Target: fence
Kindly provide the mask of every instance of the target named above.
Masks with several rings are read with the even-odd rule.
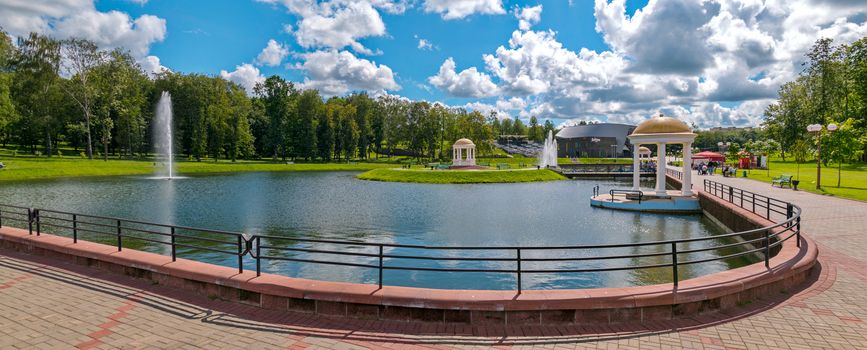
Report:
[[[522,291],[522,276],[529,274],[551,274],[584,273],[661,268],[670,268],[674,285],[678,284],[678,267],[729,259],[750,254],[762,254],[767,266],[771,255],[771,249],[794,236],[800,239],[800,225],[801,209],[796,205],[714,182],[705,179],[705,192],[768,218],[779,218],[779,222],[769,226],[746,231],[706,237],[633,243],[567,246],[432,246],[302,238],[267,235],[249,235],[233,232],[154,223],[127,219],[0,204],[0,227],[14,222],[36,236],[49,232],[72,237],[74,244],[84,237],[103,237],[115,244],[118,250],[143,247],[148,243],[166,248],[173,261],[180,255],[205,252],[210,260],[237,259],[239,273],[245,272],[244,259],[247,255],[254,260],[257,275],[261,274],[263,261],[285,261],[304,264],[348,266],[378,271],[378,285],[382,288],[385,271],[428,271],[458,273],[478,272],[515,275],[517,291]],[[741,248],[737,253],[688,260],[684,258],[689,254],[731,248]],[[592,261],[628,260],[626,264],[593,268]],[[347,257],[349,261],[314,259],[297,253]],[[624,248],[653,250],[645,253],[619,254]],[[447,262],[450,267],[426,266],[420,262]],[[709,246],[698,248],[687,247],[693,242],[709,242]],[[499,264],[498,268],[477,267],[479,262]],[[742,238],[732,243],[718,244],[722,239]],[[563,267],[568,261],[580,266]],[[457,251],[470,256],[454,256]],[[649,257],[658,261],[646,263]],[[549,252],[559,250],[561,256]],[[496,252],[496,257],[485,256]]]

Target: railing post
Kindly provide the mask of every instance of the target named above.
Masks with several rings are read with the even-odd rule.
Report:
[[[122,249],[122,234],[121,221],[119,220],[118,219],[116,223],[117,227],[117,245],[118,251],[121,251]]]
[[[764,231],[765,255],[765,264],[766,268],[769,268],[769,258],[770,253],[769,236],[769,230],[771,229],[767,229]]]
[[[73,228],[73,243],[77,243],[77,220],[77,216],[76,214],[72,214]]]
[[[756,208],[755,193],[752,193],[752,212],[755,213],[756,213]]]
[[[801,218],[799,215],[796,220],[796,246],[800,248],[801,244],[800,242],[801,240]]]
[[[786,218],[787,222],[786,226],[787,228],[791,228],[793,226],[793,222],[789,221],[792,219],[793,215],[793,206],[791,203],[787,203],[787,211]]]
[[[734,189],[733,187],[729,187],[729,195],[730,203],[733,203],[733,197]]]
[[[254,238],[256,242],[256,247],[255,245],[256,253],[255,257],[256,261],[256,270],[257,276],[261,276],[261,254],[260,256],[261,248],[260,243],[261,239],[259,236],[255,236]]]
[[[516,251],[517,255],[517,290],[519,294],[522,292],[522,282],[521,253],[521,249],[517,247]]]
[[[673,284],[676,289],[678,286],[678,279],[679,281],[678,272],[678,268],[677,249],[676,242],[672,242],[671,245],[672,256],[673,278]]]
[[[32,235],[33,233],[33,219],[34,221],[33,214],[33,210],[32,208],[28,208],[27,211],[28,223],[28,227],[29,235]]]
[[[771,213],[770,204],[770,197],[766,197],[766,206],[767,212],[766,219],[770,220],[770,211]]]
[[[382,244],[380,244],[378,248],[378,260],[379,264],[378,271],[378,285],[380,289],[383,287],[383,255],[384,255],[383,251],[384,249]]]
[[[239,274],[243,274],[243,254],[242,256],[244,246],[243,239],[244,238],[240,235],[237,236],[238,246],[238,262]]]
[[[744,192],[742,189],[740,192],[740,207],[743,208],[744,202]]]
[[[176,261],[176,229],[174,226],[170,227],[171,251],[172,262]]]
[[[34,215],[36,223],[36,232],[37,236],[40,236],[41,232],[40,217],[39,213],[39,209],[35,209],[34,211]]]

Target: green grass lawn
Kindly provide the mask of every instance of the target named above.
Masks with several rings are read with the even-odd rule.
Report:
[[[852,164],[844,164],[840,173],[841,183],[837,188],[837,175],[838,169],[837,164],[831,164],[827,167],[822,167],[822,190],[816,190],[816,165],[815,161],[800,164],[800,172],[797,171],[797,164],[789,159],[785,162],[779,159],[772,159],[768,170],[748,170],[748,178],[769,183],[773,177],[784,174],[793,175],[795,179],[800,179],[798,189],[820,194],[867,201],[867,164],[860,163]],[[743,170],[738,170],[739,177]]]
[[[95,176],[137,175],[154,174],[157,168],[153,161],[125,160],[88,160],[79,158],[11,157],[0,157],[0,161],[5,164],[6,168],[0,170],[0,181],[9,181],[66,177]],[[224,161],[215,162],[211,161],[178,161],[176,165],[176,170],[179,175],[188,174],[219,173],[267,171],[364,171],[379,168],[394,167],[394,164],[359,162],[355,164],[339,163],[309,163],[289,164],[264,161],[240,161],[236,162]]]
[[[499,183],[535,182],[540,181],[553,181],[567,179],[563,176],[548,169],[536,170],[479,170],[467,171],[445,170],[422,170],[386,169],[375,169],[356,176],[360,179],[377,181],[443,184]]]

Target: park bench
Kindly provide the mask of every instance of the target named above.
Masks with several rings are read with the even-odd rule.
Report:
[[[433,170],[441,164],[439,163],[433,162],[435,163],[427,163],[426,166],[432,170]]]
[[[448,170],[450,166],[447,164],[438,164],[436,167],[437,170]]]
[[[785,174],[772,178],[772,186],[777,185],[779,185],[782,189],[783,185],[791,187],[792,175]]]
[[[510,169],[510,168],[509,164],[505,163],[498,163],[497,165],[497,169],[499,170],[506,169]]]

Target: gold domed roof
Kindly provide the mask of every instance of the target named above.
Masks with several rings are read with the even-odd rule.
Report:
[[[454,145],[474,145],[474,143],[470,140],[466,138],[461,138],[454,143]]]
[[[659,116],[651,118],[640,123],[632,133],[634,135],[661,134],[690,133],[692,132],[691,128],[684,122],[680,120],[671,117],[667,117],[660,114]]]
[[[649,148],[642,146],[640,148],[639,146],[638,153],[641,154],[650,154],[651,152],[651,150]]]

